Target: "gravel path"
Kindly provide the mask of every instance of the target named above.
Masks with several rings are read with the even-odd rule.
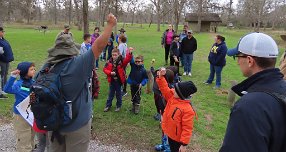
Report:
[[[15,138],[12,124],[11,123],[9,124],[4,124],[0,125],[0,152],[2,151],[5,152],[16,152],[15,143]],[[91,140],[89,148],[89,152],[131,152],[131,150],[125,150],[127,149],[122,146],[114,145],[104,145],[100,143],[101,142],[95,140]]]

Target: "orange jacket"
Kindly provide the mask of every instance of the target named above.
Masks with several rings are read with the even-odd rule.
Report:
[[[193,121],[195,114],[194,110],[190,104],[190,100],[182,100],[179,98],[175,98],[174,95],[175,90],[169,88],[165,78],[157,78],[156,81],[162,94],[165,99],[167,103],[167,104],[164,111],[162,123],[162,128],[164,133],[170,138],[184,145],[188,144],[192,135],[193,125]]]

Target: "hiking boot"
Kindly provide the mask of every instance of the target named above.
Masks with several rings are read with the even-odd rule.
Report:
[[[212,84],[210,82],[206,81],[203,83],[207,85]]]
[[[134,110],[134,114],[138,114],[140,110],[140,104],[135,104]]]
[[[110,107],[105,107],[104,110],[104,112],[108,112],[110,109]]]
[[[115,112],[119,112],[121,108],[119,107],[118,106],[115,110]]]
[[[3,95],[2,93],[0,96],[0,99],[8,99],[8,97]]]
[[[122,91],[122,95],[123,97],[127,95],[127,91]]]

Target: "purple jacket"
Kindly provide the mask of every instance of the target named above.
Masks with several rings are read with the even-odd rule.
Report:
[[[91,36],[91,44],[95,43],[93,42],[101,35],[99,33],[93,33]]]

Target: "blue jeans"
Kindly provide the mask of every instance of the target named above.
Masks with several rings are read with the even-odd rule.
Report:
[[[119,109],[122,105],[122,101],[121,90],[121,84],[118,79],[118,81],[116,81],[112,80],[109,86],[109,91],[108,98],[106,103],[106,107],[111,107],[112,105],[112,101],[114,97],[115,93],[116,94],[116,98],[117,100],[116,105]]]
[[[99,60],[100,59],[96,59],[95,63],[95,67],[98,68],[99,66],[99,62],[98,64]]]
[[[184,66],[184,54],[182,54],[180,58],[181,64],[181,66]]]
[[[188,73],[186,74],[191,73],[192,65],[193,57],[193,53],[191,54],[184,54],[184,72]]]
[[[210,73],[209,77],[207,81],[207,83],[212,83],[212,81],[214,80],[214,76],[216,73],[216,86],[219,87],[221,86],[221,74],[223,67],[224,66],[215,66],[211,64],[210,65]]]

